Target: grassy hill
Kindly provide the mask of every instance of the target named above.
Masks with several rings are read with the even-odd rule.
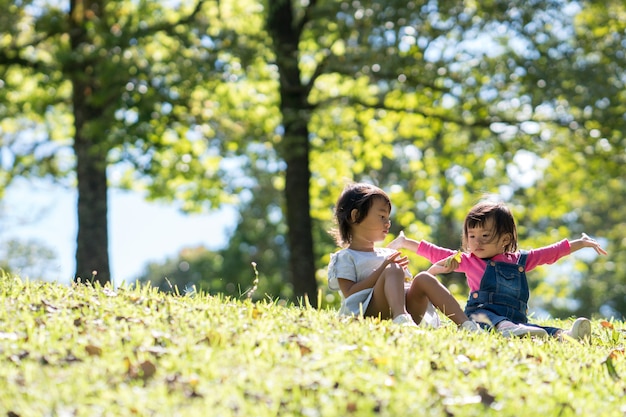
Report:
[[[150,288],[130,286],[118,289],[24,281],[14,276],[0,275],[0,416],[212,416],[309,416],[626,416],[626,359],[623,353],[624,323],[594,321],[592,343],[550,340],[507,339],[495,334],[471,334],[457,330],[448,320],[439,330],[394,327],[389,321],[339,319],[334,311],[282,306],[269,302],[256,303],[201,295],[179,297],[162,294]],[[571,323],[554,321],[549,324],[566,327]]]

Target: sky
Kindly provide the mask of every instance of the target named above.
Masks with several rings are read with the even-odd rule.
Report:
[[[144,272],[147,263],[162,261],[176,256],[182,248],[202,245],[211,250],[220,249],[226,245],[228,232],[234,229],[238,215],[232,208],[209,214],[185,215],[172,205],[144,201],[140,193],[113,189],[109,191],[109,253],[112,278],[115,286],[132,281]],[[56,259],[46,270],[46,280],[70,283],[74,274],[77,225],[76,204],[76,191],[46,183],[33,184],[23,180],[19,180],[6,189],[0,213],[0,246],[13,237],[23,241],[36,240],[56,252]]]

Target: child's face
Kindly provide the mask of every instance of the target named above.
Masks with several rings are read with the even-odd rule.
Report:
[[[390,216],[390,208],[382,198],[376,198],[370,208],[366,217],[359,223],[352,223],[352,247],[355,244],[362,244],[367,243],[372,244],[376,242],[384,240],[389,231],[391,223],[389,216]]]
[[[481,226],[477,226],[472,228],[468,228],[467,239],[468,250],[476,256],[483,259],[493,257],[504,252],[504,248],[510,241],[509,235],[497,236],[494,235],[494,230],[493,219],[489,219]]]

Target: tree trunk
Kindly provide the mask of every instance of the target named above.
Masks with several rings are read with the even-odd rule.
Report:
[[[310,118],[310,106],[308,106],[308,87],[302,84],[299,66],[299,53],[298,49],[301,25],[294,22],[293,11],[290,1],[278,0],[271,0],[268,12],[267,28],[272,37],[276,61],[280,74],[280,108],[283,119],[284,134],[278,151],[286,163],[285,184],[286,215],[288,230],[287,240],[289,245],[289,273],[295,296],[303,299],[307,297],[312,306],[317,306],[317,285],[315,277],[315,269],[309,189],[311,174],[309,166],[309,135],[308,126]]]
[[[308,129],[304,120],[289,120],[287,116],[284,122],[285,128],[283,155],[287,166],[286,170],[285,187],[286,212],[290,253],[289,265],[290,275],[296,297],[307,297],[312,306],[317,306],[317,285],[315,277],[315,268],[311,219],[310,212],[310,197],[309,193],[310,179]],[[291,108],[283,108],[283,114],[288,114],[295,111]],[[283,102],[288,101],[283,98]]]
[[[108,227],[107,214],[108,210],[107,193],[106,156],[94,151],[95,147],[87,139],[80,137],[80,133],[76,133],[74,146],[77,162],[76,171],[77,175],[78,201],[77,205],[78,223],[76,258],[76,270],[75,281],[97,281],[103,285],[111,281],[108,251]],[[75,112],[75,118],[81,111],[80,109]]]
[[[76,271],[74,279],[77,282],[98,282],[103,285],[111,281],[108,251],[108,228],[107,175],[106,177],[108,147],[105,140],[94,126],[104,113],[100,107],[92,104],[91,98],[99,87],[94,71],[97,66],[97,57],[67,64],[65,70],[72,82],[73,88],[73,111],[75,132],[74,143],[74,150],[76,158],[76,165],[78,197],[77,209],[78,225],[76,257]],[[89,21],[102,12],[103,8],[98,0],[92,1],[72,1],[70,13],[71,28],[70,33],[72,50],[79,50],[83,45],[92,43],[85,28]]]

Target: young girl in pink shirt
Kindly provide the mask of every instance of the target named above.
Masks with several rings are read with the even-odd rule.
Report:
[[[564,335],[577,339],[589,338],[592,326],[587,318],[577,318],[571,329],[566,331],[558,328],[541,326],[529,323],[527,316],[529,290],[526,272],[544,264],[552,264],[561,258],[585,247],[591,247],[599,254],[605,255],[606,251],[594,240],[583,234],[583,238],[569,241],[565,239],[552,245],[528,251],[517,251],[517,235],[515,221],[508,207],[501,203],[481,202],[472,208],[465,219],[463,233],[463,247],[466,252],[458,252],[437,246],[424,240],[420,242],[406,238],[402,233],[387,246],[394,249],[406,248],[436,263],[447,257],[447,272],[456,271],[465,273],[470,292],[464,313],[486,328],[494,328],[506,337],[530,335],[558,337]]]

